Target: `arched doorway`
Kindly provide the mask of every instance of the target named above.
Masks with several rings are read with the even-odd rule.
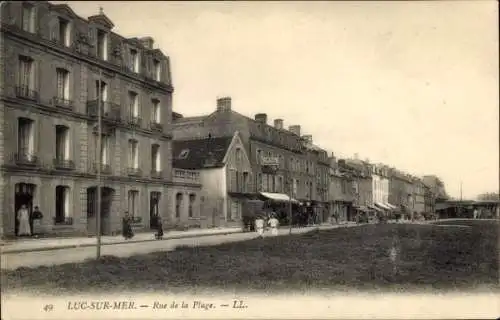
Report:
[[[17,217],[17,213],[23,204],[27,207],[31,218],[33,207],[33,199],[36,187],[36,184],[22,183],[17,183],[15,186],[15,208],[14,212],[15,218],[14,216],[15,226],[15,235],[18,236],[18,231],[19,223]],[[31,232],[33,229],[32,220],[30,218],[30,224]]]
[[[107,187],[101,187],[101,213],[100,217],[101,225],[101,235],[110,235],[112,230],[111,229],[111,209],[113,196],[115,192],[114,189]],[[97,200],[97,186],[87,188],[87,230],[88,234],[93,235],[97,234]]]

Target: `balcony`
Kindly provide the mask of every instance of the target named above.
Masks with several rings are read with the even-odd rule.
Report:
[[[16,97],[34,101],[38,101],[39,97],[38,91],[33,90],[28,86],[17,86],[16,89]]]
[[[54,98],[53,96],[52,103],[53,105],[60,108],[69,110],[73,110],[73,101],[71,100],[60,97],[55,96]]]
[[[75,166],[74,161],[70,160],[60,159],[57,158],[53,160],[54,166],[56,169],[61,170],[74,170],[75,168]]]
[[[112,170],[111,171],[111,166],[108,164],[100,163],[102,164],[97,163],[93,163],[92,167],[92,171],[96,174],[99,168],[99,164],[100,166],[101,175],[102,174],[111,174]]]
[[[192,170],[178,169],[174,169],[173,176],[173,178],[174,182],[195,183],[200,183],[200,174],[198,171]]]
[[[16,165],[23,166],[30,166],[35,167],[39,165],[39,160],[37,156],[32,153],[26,152],[22,152],[14,154],[14,162]]]
[[[161,179],[162,177],[162,172],[161,170],[157,170],[153,169],[152,171],[151,169],[151,178],[157,179]]]
[[[142,176],[142,170],[139,168],[130,167],[126,169],[126,174],[129,176],[137,177]]]
[[[120,105],[111,102],[105,101],[101,101],[101,115],[103,120],[106,121],[116,123],[121,122],[121,109]],[[98,100],[87,101],[87,114],[92,117],[98,117],[98,111],[99,105]]]
[[[150,123],[150,127],[152,131],[161,132],[163,132],[163,128],[162,124],[155,121],[153,121]]]
[[[127,120],[127,124],[132,127],[140,127],[142,122],[142,119],[138,116],[133,115],[129,115],[129,116]]]

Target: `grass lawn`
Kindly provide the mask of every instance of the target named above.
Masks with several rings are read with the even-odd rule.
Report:
[[[66,264],[52,267],[22,268],[12,271],[2,271],[2,288],[7,292],[22,290],[56,294],[69,293],[152,291],[195,293],[221,289],[239,292],[264,291],[275,293],[282,291],[355,290],[366,291],[379,290],[384,291],[461,290],[498,289],[498,221],[479,221],[456,221],[454,225],[467,225],[471,227],[458,227],[400,224],[369,225],[353,228],[343,228],[296,235],[259,239],[215,246],[191,248],[182,247],[172,252],[155,253],[127,258],[105,257],[100,261]]]

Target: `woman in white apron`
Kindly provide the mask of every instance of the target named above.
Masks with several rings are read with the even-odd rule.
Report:
[[[22,205],[20,209],[19,209],[17,213],[18,225],[18,235],[21,236],[30,236],[31,234],[30,221],[29,212],[26,206],[27,205]]]
[[[262,239],[264,232],[264,219],[260,216],[259,215],[255,221],[255,228],[260,238],[261,237]]]
[[[279,221],[273,214],[269,220],[269,225],[271,229],[271,233],[273,236],[277,236],[278,234],[278,229]]]

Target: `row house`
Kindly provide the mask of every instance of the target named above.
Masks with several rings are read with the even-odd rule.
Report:
[[[384,212],[385,211],[390,211],[396,209],[395,205],[389,203],[389,172],[388,167],[382,164],[374,164],[370,166],[370,172],[372,176],[373,199],[373,203],[378,211]]]
[[[153,49],[153,38],[125,38],[113,32],[114,24],[103,12],[85,19],[81,18],[67,4],[50,4],[46,0],[2,3],[2,51],[0,68],[5,81],[1,83],[1,109],[2,113],[0,155],[2,191],[0,198],[1,234],[11,236],[17,233],[15,214],[22,204],[31,209],[37,205],[45,215],[42,224],[45,233],[96,234],[97,174],[101,174],[102,198],[101,225],[103,234],[111,234],[119,231],[122,214],[127,211],[132,215],[137,229],[152,228],[155,214],[170,219],[172,212],[168,209],[176,186],[172,177],[171,158],[172,129],[171,124],[173,90],[168,57],[158,49]],[[178,183],[187,189],[200,190],[201,185],[193,180],[182,180]]]
[[[235,132],[232,137],[209,137],[184,140],[175,140],[173,146],[173,159],[174,173],[178,170],[194,170],[199,173],[202,188],[199,201],[200,209],[195,212],[190,211],[184,222],[190,225],[196,223],[203,227],[237,226],[241,225],[245,199],[253,192],[253,177],[251,164],[239,133]],[[189,202],[194,201],[194,195],[190,195]]]
[[[328,174],[328,164],[326,151],[316,147],[309,148],[309,137],[301,136],[301,125],[292,125],[285,129],[283,119],[275,119],[273,125],[268,124],[267,114],[262,113],[256,114],[254,118],[247,117],[237,112],[232,109],[232,101],[230,97],[217,98],[217,109],[209,115],[197,117],[184,117],[176,113],[174,121],[174,140],[182,140],[195,138],[216,137],[231,137],[238,131],[245,149],[249,157],[253,174],[253,194],[260,194],[265,193],[265,196],[277,201],[292,198],[302,202],[306,206],[317,212],[316,208],[327,202]]]
[[[353,180],[354,192],[353,207],[359,212],[366,212],[373,211],[373,183],[370,168],[367,164],[367,162],[356,159],[339,159],[338,164],[341,171],[349,172]]]
[[[426,213],[425,196],[425,185],[423,182],[423,180],[417,177],[412,177],[412,183],[413,191],[412,189],[413,205],[413,214],[420,215],[422,215],[425,211]]]
[[[329,214],[331,218],[336,216],[338,221],[352,221],[354,217],[354,202],[357,195],[356,190],[357,190],[356,177],[356,173],[344,167],[340,167],[336,157],[332,154],[329,158],[330,165],[329,174],[329,191],[328,195],[329,207]]]

